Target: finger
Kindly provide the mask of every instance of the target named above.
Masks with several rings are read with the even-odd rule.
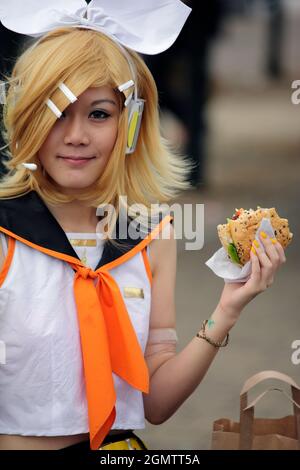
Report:
[[[272,243],[270,237],[268,236],[263,232],[260,233],[260,238],[263,244],[265,251],[265,252],[272,264],[273,268],[278,269],[281,263],[279,254],[276,248],[274,243]]]
[[[261,248],[257,248],[253,246],[251,250],[253,254],[251,260],[253,260],[254,265],[256,262],[259,266],[260,271],[259,276],[254,274],[255,275],[251,276],[251,280],[253,280],[253,287],[257,292],[257,293],[261,292],[265,290],[272,285],[273,281],[274,268],[266,268],[262,265],[260,263],[260,259],[257,253],[259,249],[263,251]],[[254,267],[254,268],[257,273],[257,268]],[[262,252],[260,256],[264,256]],[[256,252],[256,255],[253,253]],[[255,259],[256,257],[257,261]]]
[[[256,239],[253,242],[253,247],[255,248],[260,264],[261,262],[261,267],[268,271],[270,271],[274,268],[273,267],[272,263],[267,254]]]
[[[259,260],[256,251],[254,247],[252,247],[250,251],[251,268],[251,272],[250,277],[246,284],[247,287],[253,299],[260,291],[261,293],[261,268]]]
[[[250,251],[251,267],[251,274],[250,278],[255,281],[259,281],[261,277],[261,268],[259,260],[257,254],[256,250],[253,246]]]
[[[282,264],[286,262],[286,256],[283,248],[280,242],[277,241],[276,238],[270,238],[271,242],[275,248],[277,252],[280,259],[280,263]]]
[[[272,286],[274,274],[277,268],[277,265],[272,262],[268,255],[264,250],[266,245],[262,242],[263,247],[261,247],[257,240],[254,240],[253,244],[255,247],[257,254],[259,260],[261,264],[261,274],[260,283],[262,291],[269,287],[271,284]]]

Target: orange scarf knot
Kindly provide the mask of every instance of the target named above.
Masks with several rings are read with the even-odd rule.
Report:
[[[85,279],[86,279],[89,277],[93,279],[97,278],[100,275],[98,274],[90,268],[79,266],[76,267],[77,273],[77,274]]]

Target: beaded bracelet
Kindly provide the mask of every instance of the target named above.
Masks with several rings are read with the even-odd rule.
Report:
[[[204,320],[202,324],[201,331],[197,333],[196,337],[206,340],[207,342],[216,348],[223,347],[227,346],[229,341],[229,333],[227,333],[226,337],[224,340],[224,342],[215,341],[208,337],[207,336],[205,330],[205,328],[208,322],[208,320]]]

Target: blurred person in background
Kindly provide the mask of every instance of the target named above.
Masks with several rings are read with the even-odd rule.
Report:
[[[209,94],[209,56],[211,43],[217,34],[226,11],[226,2],[222,0],[212,0],[208,2],[200,2],[196,0],[184,1],[193,10],[188,19],[179,39],[170,49],[159,56],[149,56],[145,58],[148,65],[156,81],[162,110],[168,110],[176,117],[178,121],[173,133],[166,135],[177,146],[192,160],[194,167],[190,175],[190,183],[195,187],[202,186],[206,183],[205,176],[205,138],[207,130],[205,111],[207,101]]]
[[[9,74],[16,59],[19,50],[24,40],[24,36],[13,32],[8,30],[0,23],[0,69],[1,73],[0,77],[0,81],[5,81],[5,75]],[[3,152],[1,152],[0,167],[0,177],[6,172],[3,164],[2,163],[3,156]],[[2,138],[2,134],[0,132],[0,148],[4,147],[4,143]]]
[[[202,188],[208,185],[206,174],[206,138],[208,130],[206,115],[206,108],[210,92],[210,74],[209,67],[211,46],[221,29],[224,19],[231,15],[248,15],[258,0],[213,0],[203,3],[196,0],[188,0],[184,2],[192,8],[192,12],[186,24],[178,41],[167,51],[158,56],[147,56],[145,59],[156,81],[159,93],[160,105],[163,112],[163,124],[165,136],[181,151],[187,154],[194,166],[189,178],[191,185],[196,188]],[[281,0],[259,0],[264,3],[268,10],[269,16],[267,35],[268,49],[266,59],[266,72],[270,78],[279,78],[281,74],[281,50],[283,27],[283,9]]]

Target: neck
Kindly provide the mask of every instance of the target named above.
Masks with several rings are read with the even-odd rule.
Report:
[[[74,200],[74,201],[60,205],[47,205],[49,210],[61,226],[65,232],[96,232],[96,226],[100,219],[96,215],[96,208],[88,206],[79,201]]]

